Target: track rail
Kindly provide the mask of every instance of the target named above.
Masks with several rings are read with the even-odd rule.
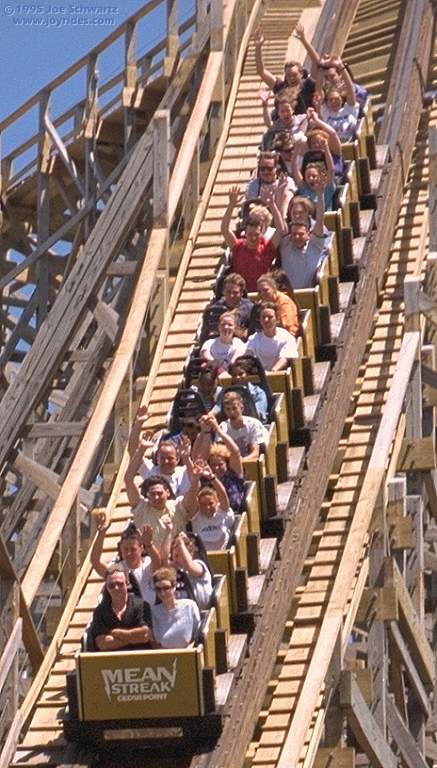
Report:
[[[416,140],[416,152],[412,163],[380,297],[381,303],[354,393],[354,409],[346,428],[348,433],[341,446],[342,461],[337,475],[331,478],[329,495],[323,505],[320,519],[302,576],[305,584],[297,590],[287,629],[270,686],[270,700],[260,718],[261,737],[251,744],[249,765],[280,766],[310,765],[306,758],[309,751],[314,752],[321,732],[328,698],[325,680],[339,630],[345,650],[368,571],[368,529],[385,472],[386,462],[381,460],[381,441],[386,434],[386,425],[382,415],[390,412],[390,390],[400,401],[386,448],[386,460],[390,455],[403,398],[399,396],[400,379],[404,376],[404,393],[418,349],[418,334],[411,333],[404,338],[404,281],[407,276],[419,278],[425,266],[428,213],[426,188],[428,180],[427,143],[428,129],[437,125],[437,107],[423,110]],[[378,483],[375,479],[376,456],[382,468]],[[393,462],[385,481],[389,481],[397,468]]]

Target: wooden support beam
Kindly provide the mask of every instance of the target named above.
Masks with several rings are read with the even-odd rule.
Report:
[[[133,261],[114,262],[109,266],[106,273],[108,276],[121,277],[132,276],[137,269],[138,265],[137,261]]]
[[[407,498],[407,514],[412,524],[414,549],[407,555],[407,564],[405,574],[405,582],[420,622],[424,625],[425,594],[424,577],[424,541],[423,518],[423,501],[421,496],[415,495],[409,495]]]
[[[349,747],[335,748],[328,747],[318,749],[315,760],[313,764],[313,768],[355,768],[356,764],[355,755],[355,749]]]
[[[34,440],[42,438],[47,438],[58,439],[66,437],[81,437],[86,426],[86,422],[72,422],[51,421],[38,423],[31,422],[27,425],[30,427],[26,438]]]
[[[404,549],[413,547],[413,540],[412,521],[406,515],[406,476],[393,477],[388,483],[387,490],[388,493],[386,514],[387,518],[389,542],[389,549],[394,552],[395,558],[401,573],[404,574],[405,570],[405,556]]]
[[[44,652],[29,608],[25,600],[19,581],[18,576],[13,565],[5,543],[3,537],[0,532],[0,572],[17,584],[19,587],[19,609],[20,615],[23,621],[22,628],[22,633],[24,644],[35,674],[44,660]]]
[[[342,676],[340,695],[341,704],[346,708],[349,724],[361,748],[369,758],[375,768],[397,768],[397,760],[386,741],[385,736],[366,704],[352,672],[344,672]]]
[[[115,343],[117,337],[120,329],[120,318],[117,312],[108,304],[102,301],[97,301],[96,305],[93,312],[94,316],[98,323],[112,341],[112,343]]]
[[[436,468],[436,461],[433,437],[420,437],[412,439],[404,438],[398,458],[397,471],[403,472],[414,471],[426,471]]]
[[[387,695],[386,707],[387,711],[387,726],[402,756],[404,762],[408,768],[428,768],[428,765],[423,756],[419,751],[415,740],[407,728],[398,712],[396,707],[389,695]]]
[[[98,117],[98,87],[99,77],[98,62],[99,58],[97,53],[94,52],[90,54],[87,69],[87,79],[86,90],[87,88],[83,129],[85,139],[92,139],[96,132]]]
[[[85,190],[83,182],[77,170],[75,162],[69,157],[67,149],[58,132],[48,116],[49,115],[45,115],[44,123],[47,131],[51,138],[53,143],[57,150],[64,166],[73,180],[82,198],[85,197]]]
[[[0,279],[0,290],[5,287],[39,260],[54,245],[60,240],[64,239],[69,232],[77,227],[81,220],[85,218],[94,208],[97,201],[104,198],[105,194],[110,190],[112,186],[118,179],[122,171],[128,160],[128,156],[126,154],[120,161],[117,166],[100,187],[97,200],[93,200],[87,203],[71,217],[43,243],[34,250],[31,255],[15,266],[12,267],[5,276]]]
[[[210,30],[211,38],[210,45],[211,51],[222,51],[224,43],[224,0],[211,0],[210,7]]]
[[[437,128],[430,126],[428,133],[429,159],[429,251],[437,251]]]
[[[21,730],[23,729],[24,723],[24,719],[19,710],[16,714],[10,727],[0,755],[0,768],[9,768],[12,759],[14,754]]]
[[[424,687],[415,665],[409,652],[406,644],[403,639],[401,632],[396,622],[390,622],[389,626],[389,630],[391,637],[410,683],[415,692],[417,699],[424,714],[428,718],[431,713],[429,701],[429,697]]]
[[[45,242],[49,236],[50,222],[49,167],[51,143],[46,123],[49,119],[50,107],[50,95],[49,91],[43,91],[40,97],[39,106],[39,126],[38,157],[37,196],[37,222],[38,246]],[[37,289],[38,295],[37,326],[38,329],[48,314],[49,290],[48,257],[46,252],[39,261],[37,269]]]
[[[52,470],[27,457],[19,451],[13,465],[16,470],[24,475],[47,495],[50,499],[57,500],[62,487],[60,480],[60,476]],[[80,502],[91,508],[94,502],[94,493],[80,487],[79,494]]]
[[[405,584],[404,580],[395,561],[391,558],[387,558],[384,566],[385,576],[388,583],[396,588],[399,602],[400,614],[400,623],[405,636],[413,659],[420,673],[422,679],[426,685],[433,686],[435,678],[435,668],[434,655],[426,637],[425,633]]]
[[[180,41],[179,41],[178,18],[178,0],[167,0],[167,14],[166,12],[167,24],[166,55],[164,61],[164,76],[169,78],[173,75],[179,52]]]
[[[59,475],[52,470],[25,456],[23,453],[19,452],[13,464],[14,468],[20,473],[24,475],[29,479],[48,496],[52,499],[56,499],[59,494],[61,486],[59,483]]]
[[[434,479],[433,473],[424,473],[424,483],[427,496],[428,500],[428,504],[430,512],[433,518],[437,521],[437,492],[436,485]]]
[[[370,588],[382,587],[376,590],[379,605],[374,614],[370,623],[368,638],[368,662],[373,678],[374,699],[370,706],[372,714],[376,719],[383,733],[385,733],[386,724],[385,705],[385,690],[388,678],[387,657],[387,642],[384,617],[388,607],[390,613],[397,609],[396,602],[383,586],[382,576],[384,560],[387,553],[387,525],[382,494],[380,493],[374,512],[372,524],[372,536],[369,554],[369,570],[368,581]]]
[[[23,622],[21,618],[18,618],[7,641],[0,658],[0,694],[11,667],[15,659],[22,642],[22,628]]]
[[[137,32],[137,25],[135,21],[127,23],[125,35],[125,61],[124,86],[122,96],[122,101],[124,109],[124,145],[126,153],[134,146],[136,139],[136,111],[134,108],[135,96],[137,84],[137,56],[136,52]]]
[[[169,144],[170,140],[170,114],[168,110],[159,110],[155,115],[153,119],[153,214],[155,227],[167,228],[169,224],[169,210],[168,206],[169,192],[169,184],[170,148]]]
[[[124,182],[117,187],[99,218],[95,227],[83,250],[81,261],[75,264],[52,308],[39,344],[33,345],[21,367],[12,386],[7,391],[0,405],[0,416],[2,423],[2,431],[0,439],[0,465],[1,467],[22,426],[27,420],[46,388],[47,377],[53,374],[79,323],[83,311],[101,283],[108,265],[118,253],[144,204],[144,193],[152,176],[151,140],[150,135],[147,131],[139,142],[135,153],[131,156],[127,167],[123,174]],[[63,301],[67,294],[68,302]]]

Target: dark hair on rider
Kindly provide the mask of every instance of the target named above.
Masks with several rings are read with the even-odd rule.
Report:
[[[175,495],[171,486],[167,479],[158,474],[149,477],[144,480],[140,488],[140,492],[143,497],[146,497],[149,489],[153,486],[159,484],[168,490],[170,495],[168,498],[175,499]]]

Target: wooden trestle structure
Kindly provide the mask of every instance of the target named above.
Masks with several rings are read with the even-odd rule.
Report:
[[[328,274],[314,296],[301,360],[281,392],[289,424],[278,418],[264,466],[247,469],[263,524],[247,534],[251,556],[238,562],[244,594],[239,596],[253,629],[248,657],[235,663],[238,679],[229,672],[218,676],[227,693],[223,734],[211,755],[193,756],[193,765],[274,767],[431,766],[437,761],[435,652],[437,640],[437,493],[435,459],[437,248],[437,109],[432,100],[437,84],[434,4],[425,0],[294,0],[197,0],[194,16],[181,22],[177,0],[152,0],[90,53],[0,124],[2,134],[32,109],[38,113],[35,135],[1,159],[0,322],[0,480],[3,499],[0,520],[0,768],[86,762],[67,753],[60,720],[65,703],[65,679],[101,585],[92,575],[87,552],[93,536],[91,508],[105,504],[112,519],[107,552],[130,516],[123,484],[127,436],[138,403],[148,403],[152,426],[163,425],[223,253],[220,225],[229,184],[245,183],[254,167],[263,126],[251,38],[261,20],[266,38],[265,64],[276,73],[285,59],[304,59],[304,51],[291,34],[300,19],[318,50],[341,51],[373,98],[353,150],[351,175],[342,195],[342,209],[329,220],[336,237]],[[80,73],[85,74],[84,99],[60,116],[50,113],[57,91]],[[147,23],[164,10],[168,22],[162,41],[143,54],[140,41]],[[118,74],[100,84],[98,61],[122,41],[124,54]],[[278,559],[272,534],[283,532]]]

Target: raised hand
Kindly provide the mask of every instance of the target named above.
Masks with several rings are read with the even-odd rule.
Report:
[[[277,193],[283,193],[288,190],[288,175],[285,173],[281,173],[278,178]]]
[[[316,110],[312,107],[309,107],[306,112],[307,116],[309,122],[312,122],[317,121],[318,117]]]
[[[244,195],[241,189],[238,185],[233,185],[235,186],[230,187],[228,191],[229,204],[235,207],[239,205],[244,199]]]
[[[152,526],[146,524],[146,525],[143,526],[142,536],[142,540],[144,547],[148,548],[152,544],[153,538],[153,530]]]
[[[265,106],[268,104],[270,93],[269,91],[263,88],[259,89],[259,94],[262,105]]]
[[[263,185],[261,189],[261,197],[264,203],[269,207],[271,206],[274,201],[274,192],[273,185]]]
[[[264,42],[264,37],[263,32],[261,27],[258,27],[255,33],[254,37],[254,41],[256,48],[260,48],[263,46]]]
[[[143,455],[147,449],[155,445],[153,438],[154,433],[153,430],[146,430],[140,438],[138,446],[141,451],[142,449]]]
[[[303,26],[303,25],[298,23],[295,28],[294,32],[294,36],[298,39],[303,41],[304,39],[305,41],[305,30]]]
[[[147,421],[148,417],[148,409],[147,405],[143,405],[138,408],[135,419],[136,423],[137,423],[143,428],[146,421]]]
[[[171,533],[173,530],[173,524],[172,519],[168,516],[164,516],[162,519],[163,525],[167,532]]]
[[[98,533],[106,533],[110,525],[110,522],[108,517],[106,511],[100,511],[95,514],[97,529]]]
[[[191,442],[187,436],[183,436],[180,445],[180,457],[184,465],[188,465],[187,464],[191,456]]]

